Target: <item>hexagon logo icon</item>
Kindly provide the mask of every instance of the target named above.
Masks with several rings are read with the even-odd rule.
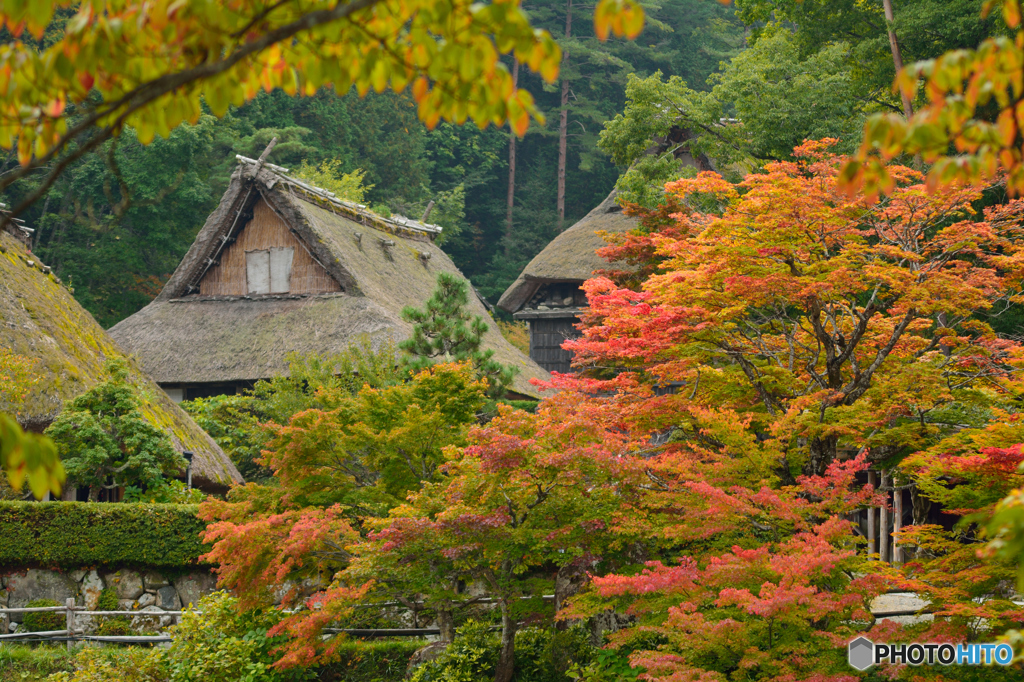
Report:
[[[874,643],[862,636],[849,642],[848,647],[848,661],[850,666],[860,671],[865,670],[873,665],[874,661]]]

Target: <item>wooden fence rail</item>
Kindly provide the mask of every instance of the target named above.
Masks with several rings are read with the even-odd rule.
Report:
[[[11,641],[44,642],[65,642],[69,651],[75,642],[86,641],[112,643],[140,644],[170,642],[172,637],[165,634],[153,635],[117,636],[89,635],[77,633],[74,628],[74,614],[93,616],[112,616],[125,615],[158,618],[166,616],[179,617],[187,611],[96,611],[76,606],[74,598],[68,598],[64,606],[46,607],[0,608],[0,643]],[[9,614],[47,613],[64,612],[66,616],[66,630],[9,633]],[[440,634],[440,628],[324,628],[325,632],[333,634],[346,634],[353,637],[366,638],[435,636]],[[871,614],[877,618],[921,615],[931,611],[927,607],[920,609],[875,611]],[[501,629],[493,626],[492,630]],[[192,612],[202,615],[200,611]]]

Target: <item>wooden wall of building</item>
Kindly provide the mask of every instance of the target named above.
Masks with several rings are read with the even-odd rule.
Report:
[[[530,327],[530,357],[547,371],[555,371],[566,373],[572,371],[571,364],[573,353],[560,347],[565,340],[579,337],[580,333],[574,325],[580,321],[575,317],[560,318],[534,319],[529,321]]]
[[[337,292],[342,290],[339,284],[320,264],[316,262],[283,221],[261,198],[255,206],[252,218],[220,256],[219,264],[212,266],[201,281],[199,286],[201,295],[241,296],[248,293],[246,277],[246,252],[268,250],[274,248],[294,248],[288,293],[299,294]]]

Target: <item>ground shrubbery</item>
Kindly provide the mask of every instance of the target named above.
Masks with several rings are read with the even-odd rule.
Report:
[[[72,656],[55,647],[0,646],[0,682],[46,679],[50,682],[297,682],[398,682],[404,679],[412,654],[425,643],[421,640],[341,642],[332,661],[313,667],[295,667],[282,672],[270,667],[275,659],[273,652],[283,638],[268,636],[268,632],[281,618],[271,611],[258,610],[239,612],[238,600],[222,592],[203,598],[196,612],[187,613],[179,624],[171,629],[173,640],[169,648],[83,646]],[[618,682],[622,679],[602,657],[602,651],[591,646],[583,627],[555,633],[548,629],[525,628],[516,635],[516,682],[563,682],[570,677],[596,682]],[[498,655],[498,638],[486,622],[470,621],[458,629],[456,641],[436,659],[415,669],[412,682],[475,682],[493,677]],[[119,619],[106,620],[104,627],[117,625]]]
[[[237,600],[222,591],[203,598],[195,610],[184,615],[178,625],[170,629],[173,640],[168,649],[133,647],[81,647],[74,658],[49,667],[45,672],[53,673],[48,682],[241,682],[296,682],[316,680],[354,682],[397,682],[403,679],[410,658],[423,641],[381,642],[354,641],[342,643],[335,661],[316,668],[294,668],[281,672],[270,667],[276,658],[272,653],[284,638],[268,636],[268,632],[281,618],[272,611],[261,610],[239,611]],[[119,634],[120,619],[107,619],[101,628],[103,634]],[[0,682],[7,682],[7,678],[0,675]],[[24,673],[33,669],[25,665]]]
[[[48,676],[59,672],[69,670],[72,664],[73,654],[67,651],[63,645],[44,645],[2,644],[0,648],[0,682],[39,682]]]
[[[282,637],[268,637],[268,631],[281,619],[272,611],[253,610],[239,613],[237,600],[222,591],[203,598],[198,608],[202,615],[190,610],[172,630],[173,641],[165,656],[170,682],[234,682],[238,680],[277,682],[293,682],[316,678],[312,673],[300,668],[279,672],[269,667],[276,659],[270,652],[281,644]]]
[[[137,634],[132,626],[131,620],[127,617],[119,616],[120,617],[104,618],[99,626],[96,630],[95,634],[101,636],[132,636]]]
[[[550,629],[526,628],[516,633],[515,666],[514,682],[564,682],[566,675],[559,662],[563,661],[566,667],[571,661],[577,665],[588,665],[594,657],[597,650],[589,644],[587,632],[582,628],[572,628],[564,632],[553,633]],[[412,682],[472,682],[494,678],[500,647],[498,637],[487,623],[470,621],[458,629],[455,641],[437,658],[418,667],[412,675]]]
[[[363,641],[355,640],[343,643],[338,648],[338,657],[336,661],[317,668],[317,676],[324,682],[398,682],[403,680],[411,657],[415,651],[424,645],[423,640],[405,639],[382,641]]]
[[[36,612],[25,614],[22,625],[25,630],[32,632],[40,632],[62,630],[66,628],[66,615],[62,612]],[[55,601],[47,599],[37,599],[31,601],[27,604],[27,608],[55,607],[62,605]]]

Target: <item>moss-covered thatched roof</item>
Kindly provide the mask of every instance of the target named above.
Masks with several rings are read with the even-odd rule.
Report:
[[[38,361],[33,370],[42,376],[41,381],[33,386],[24,404],[19,407],[4,404],[0,397],[0,411],[15,412],[24,426],[36,430],[44,429],[60,412],[64,403],[105,379],[104,364],[108,358],[125,356],[120,348],[48,269],[17,240],[8,234],[0,231],[0,346]],[[193,479],[205,487],[226,487],[243,478],[216,443],[149,378],[133,361],[129,360],[133,382],[143,397],[143,412],[150,421],[167,432],[178,450],[194,452]]]
[[[595,270],[609,268],[609,262],[597,255],[596,250],[608,245],[597,232],[622,233],[638,227],[638,220],[624,215],[616,200],[618,190],[613,190],[605,200],[579,221],[560,234],[526,266],[518,278],[503,294],[497,303],[498,307],[508,312],[517,312],[545,284],[561,282],[582,282],[590,278]]]
[[[411,221],[385,220],[355,205],[331,199],[288,177],[281,169],[268,165],[257,171],[252,164],[243,159],[219,205],[160,294],[149,306],[114,326],[109,332],[122,346],[137,356],[148,373],[161,384],[250,381],[288,374],[287,356],[292,352],[326,354],[339,353],[364,336],[376,344],[407,339],[413,327],[400,317],[404,306],[422,307],[434,291],[438,271],[461,274],[446,254],[432,241],[437,229]],[[266,201],[315,259],[342,285],[342,293],[216,297],[198,295],[198,283],[238,219],[241,226],[257,201]],[[525,395],[537,395],[530,378],[548,379],[548,373],[504,339],[479,298],[471,297],[470,312],[483,317],[489,326],[483,345],[495,351],[495,359],[520,370],[512,389]]]

